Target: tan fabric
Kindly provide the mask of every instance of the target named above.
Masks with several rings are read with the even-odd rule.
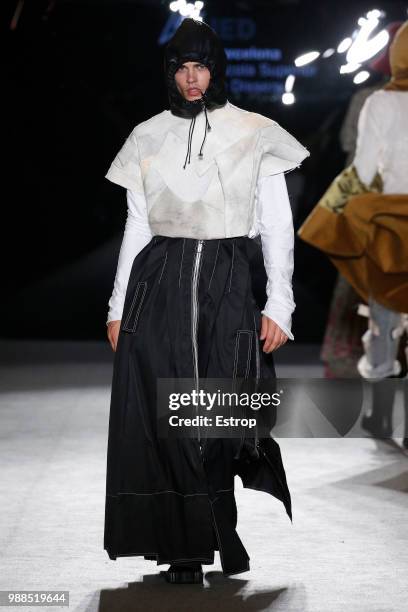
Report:
[[[325,193],[320,200],[317,205],[333,212],[338,213],[342,212],[349,198],[360,193],[373,192],[382,192],[382,179],[378,172],[368,188],[360,179],[354,166],[350,165],[343,170],[333,181]]]
[[[298,231],[298,235],[304,240],[326,253],[342,275],[347,279],[361,297],[367,302],[370,294],[378,303],[398,312],[408,312],[408,195],[387,195],[371,192],[353,195],[344,203],[345,194],[337,186],[343,182],[338,176],[336,185],[340,199],[338,206],[332,201],[330,206],[318,204]],[[332,185],[328,191],[333,191]]]
[[[389,82],[383,88],[387,90],[391,90],[408,91],[408,21],[406,21],[398,30],[390,46],[389,56],[392,76]]]

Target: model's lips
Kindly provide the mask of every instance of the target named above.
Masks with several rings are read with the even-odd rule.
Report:
[[[197,94],[202,92],[200,90],[196,88],[191,88],[193,89],[188,89],[188,93],[191,94]]]

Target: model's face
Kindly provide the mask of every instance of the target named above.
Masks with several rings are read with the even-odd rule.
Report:
[[[175,80],[178,90],[185,99],[190,100],[198,99],[202,97],[202,92],[206,91],[210,82],[211,74],[209,70],[205,65],[198,62],[189,61],[182,64],[175,73]]]

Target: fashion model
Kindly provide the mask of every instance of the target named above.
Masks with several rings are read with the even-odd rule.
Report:
[[[137,556],[171,566],[163,574],[168,582],[203,582],[202,565],[214,564],[214,552],[218,550],[224,576],[249,571],[249,557],[236,531],[237,511],[234,495],[234,476],[239,474],[245,487],[264,491],[281,501],[292,520],[290,495],[278,443],[272,438],[166,438],[158,436],[156,410],[158,378],[178,379],[233,378],[276,379],[272,352],[293,337],[290,319],[295,306],[292,291],[294,231],[284,173],[298,167],[309,153],[300,143],[273,120],[230,104],[225,92],[226,55],[218,36],[206,23],[185,18],[165,48],[164,65],[170,108],[135,126],[111,165],[106,177],[126,189],[128,213],[108,315],[108,337],[115,352],[108,437],[104,547],[110,558]],[[255,237],[259,236],[265,265],[267,302],[261,311],[253,293],[253,257],[260,247]]]

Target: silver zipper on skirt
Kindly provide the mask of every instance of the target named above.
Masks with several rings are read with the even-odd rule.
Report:
[[[204,244],[204,240],[200,239],[197,242],[193,266],[191,300],[191,325],[192,341],[193,359],[194,375],[197,394],[199,391],[199,382],[198,359],[197,330],[198,326],[198,314],[199,310],[198,293],[198,285],[200,262],[202,251]],[[198,433],[198,441],[201,442],[200,429],[199,425],[197,425]],[[197,405],[196,413],[199,414]]]

